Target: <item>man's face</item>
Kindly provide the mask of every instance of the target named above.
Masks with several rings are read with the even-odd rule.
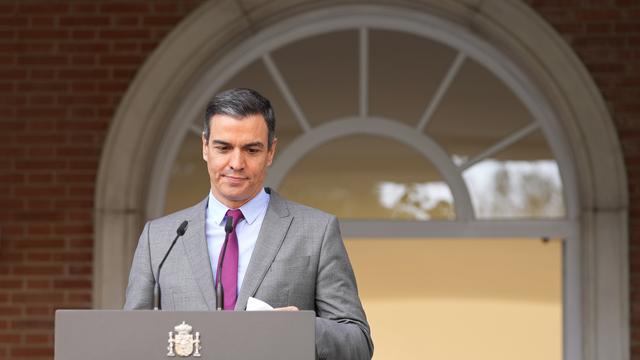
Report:
[[[208,143],[203,135],[203,158],[206,162],[211,184],[212,194],[222,203],[230,208],[238,208],[253,198],[262,189],[267,167],[271,166],[277,142],[275,138],[272,145],[268,150],[268,129],[264,117],[258,113],[239,119],[224,115],[214,115],[210,121],[210,134]]]

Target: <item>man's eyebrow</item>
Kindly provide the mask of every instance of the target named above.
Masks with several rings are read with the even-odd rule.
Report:
[[[255,147],[260,148],[264,148],[265,144],[260,141],[256,141],[256,142],[247,143],[242,145],[242,148],[250,148]],[[212,142],[213,144],[225,146],[232,146],[232,144],[226,141],[213,139]]]
[[[249,144],[245,144],[241,147],[245,148],[249,148],[253,147],[264,148],[264,144],[262,142],[258,141],[257,142],[247,143]]]

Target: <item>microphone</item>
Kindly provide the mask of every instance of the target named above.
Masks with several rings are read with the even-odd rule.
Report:
[[[163,265],[170,252],[171,252],[179,237],[183,236],[186,232],[188,225],[188,221],[184,220],[176,230],[177,234],[163,258],[158,267],[155,285],[154,286],[154,310],[161,310],[161,293],[159,285],[160,276],[160,272]]]
[[[217,278],[215,291],[216,293],[216,306],[218,311],[222,310],[223,306],[224,296],[224,292],[222,284],[222,267],[223,263],[229,236],[233,229],[233,220],[231,216],[227,216],[225,226],[225,237],[221,252],[217,270]]]

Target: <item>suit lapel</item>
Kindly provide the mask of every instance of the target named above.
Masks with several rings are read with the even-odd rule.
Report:
[[[192,274],[201,292],[209,310],[215,310],[216,306],[214,287],[214,283],[206,240],[205,229],[205,209],[207,202],[207,197],[201,202],[193,207],[194,211],[192,216],[184,239],[182,243],[191,267]]]
[[[290,214],[284,200],[277,195],[274,191],[267,189],[271,195],[268,208],[263,221],[255,247],[248,266],[238,298],[236,303],[235,310],[245,310],[248,298],[254,295],[278,252],[283,241],[288,231],[290,225],[293,218]]]

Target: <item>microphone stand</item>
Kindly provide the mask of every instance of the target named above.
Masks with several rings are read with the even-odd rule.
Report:
[[[155,285],[154,286],[154,310],[161,310],[161,293],[159,285],[160,276],[160,272],[163,265],[170,252],[171,252],[179,237],[183,236],[186,232],[187,227],[188,225],[188,221],[184,220],[176,230],[177,234],[163,258],[158,267]]]

